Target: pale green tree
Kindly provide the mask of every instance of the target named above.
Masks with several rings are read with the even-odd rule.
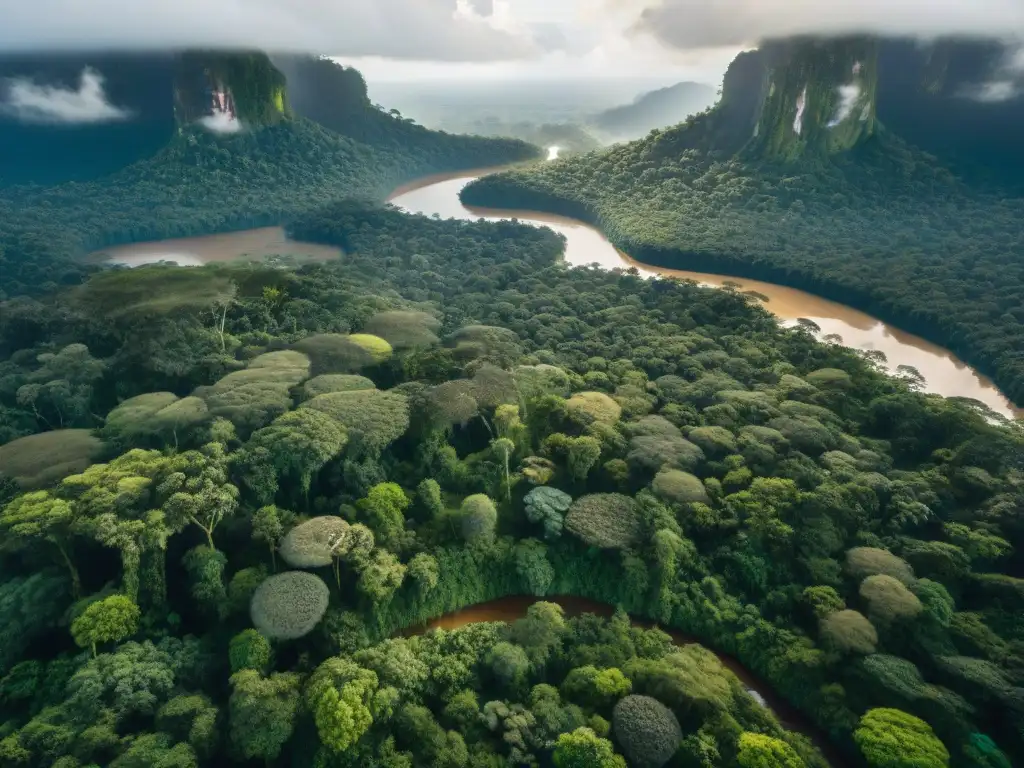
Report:
[[[76,643],[81,647],[90,647],[94,658],[97,654],[97,643],[118,642],[137,632],[140,613],[138,606],[129,598],[123,595],[115,594],[92,603],[72,622],[71,631]]]

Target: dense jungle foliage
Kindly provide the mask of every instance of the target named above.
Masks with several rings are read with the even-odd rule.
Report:
[[[116,244],[278,224],[335,198],[382,199],[400,184],[427,174],[517,161],[533,157],[539,150],[518,140],[451,135],[417,128],[399,146],[391,135],[382,135],[378,143],[364,143],[338,134],[299,117],[262,129],[223,137],[196,127],[185,131],[154,156],[98,180],[50,186],[0,187],[0,300],[80,282],[91,269],[78,258],[93,250]]]
[[[1014,402],[1024,402],[1024,239],[1024,199],[996,187],[967,186],[926,156],[884,133],[850,153],[796,163],[776,164],[704,149],[705,132],[718,136],[730,121],[727,104],[683,126],[653,133],[641,141],[549,164],[482,178],[463,191],[463,202],[473,205],[540,210],[570,215],[598,225],[618,247],[647,264],[762,279],[794,286],[849,304],[940,344],[992,377]]]
[[[1024,440],[1019,425],[994,425],[969,404],[916,393],[847,349],[820,344],[805,330],[784,328],[737,292],[560,264],[561,239],[548,230],[501,223],[442,221],[349,201],[308,213],[291,224],[296,237],[343,246],[343,259],[292,269],[253,265],[108,269],[54,296],[6,303],[0,333],[0,764],[25,767],[274,765],[361,766],[651,766],[1003,768],[1024,761]],[[806,735],[783,728],[707,650],[630,626],[627,617],[570,616],[541,601],[522,619],[404,637],[429,618],[503,595],[585,596],[698,637],[708,648],[734,655],[816,724],[829,757]]]

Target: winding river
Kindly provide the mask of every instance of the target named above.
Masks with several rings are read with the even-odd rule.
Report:
[[[597,264],[604,268],[635,267],[646,276],[660,275],[691,279],[705,285],[718,287],[731,286],[743,292],[753,292],[763,297],[764,306],[788,325],[796,324],[799,319],[811,320],[820,330],[817,337],[838,336],[847,347],[884,353],[888,370],[894,372],[901,365],[914,367],[925,379],[924,390],[948,397],[958,396],[978,400],[1002,416],[1023,418],[1024,410],[1015,408],[990,379],[980,374],[946,350],[919,337],[899,330],[853,308],[795,289],[769,283],[721,275],[651,267],[635,261],[617,249],[596,229],[573,219],[529,211],[476,208],[463,205],[459,198],[460,190],[473,180],[503,168],[491,168],[429,177],[399,188],[388,200],[408,212],[467,220],[486,220],[515,219],[523,223],[547,226],[566,237],[565,261],[575,266]],[[549,152],[549,160],[558,155],[553,147]]]
[[[428,177],[397,189],[388,200],[405,211],[465,220],[514,218],[523,223],[549,227],[567,237],[565,260],[572,265],[597,264],[605,268],[636,267],[644,276],[663,275],[690,279],[715,287],[729,286],[758,295],[764,306],[789,326],[804,318],[819,327],[818,337],[838,337],[844,345],[857,349],[882,353],[891,372],[901,365],[914,367],[925,378],[924,389],[932,393],[976,399],[1003,416],[1024,418],[1024,410],[1015,408],[994,383],[939,346],[888,325],[860,311],[790,287],[721,275],[650,267],[636,262],[615,248],[597,229],[573,219],[533,212],[464,207],[458,196],[463,187],[477,177],[503,169],[499,167]],[[131,244],[108,248],[92,255],[94,259],[134,266],[165,260],[185,266],[232,260],[260,260],[276,254],[300,261],[323,261],[336,259],[341,253],[338,248],[289,240],[281,227],[267,227],[229,233]],[[551,147],[547,159],[557,158],[557,148]]]

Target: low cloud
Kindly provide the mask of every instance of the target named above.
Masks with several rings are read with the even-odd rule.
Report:
[[[0,110],[24,122],[51,124],[91,124],[120,121],[131,117],[131,111],[116,106],[109,102],[104,90],[102,75],[91,69],[87,68],[82,71],[77,89],[55,85],[39,84],[27,79],[8,80],[6,98],[0,104]]]
[[[1019,49],[1009,52],[988,81],[961,88],[959,96],[983,103],[995,104],[1013,100],[1024,96],[1024,46]]]
[[[504,29],[496,21],[494,0],[148,0],[128,3],[123,0],[34,0],[30,2],[7,2],[0,31],[0,51],[81,50],[141,50],[195,47],[242,48],[321,53],[349,57],[368,56],[455,61],[493,61],[536,56],[541,49],[536,40],[521,30]]]
[[[652,36],[668,46],[682,49],[734,45],[739,46],[755,44],[763,39],[808,34],[824,35],[871,34],[928,38],[948,35],[1004,38],[1024,36],[1024,2],[1018,0],[918,0],[816,0],[608,0],[616,7],[632,7],[637,17],[632,31]]]
[[[240,121],[234,116],[228,112],[218,110],[209,115],[203,117],[195,121],[202,127],[212,132],[220,134],[233,134],[242,131],[243,127]]]
[[[862,88],[858,83],[854,82],[849,84],[838,87],[839,103],[835,114],[828,124],[828,127],[835,127],[839,125],[850,117],[860,98],[862,93]]]
[[[976,90],[972,90],[967,93],[968,97],[973,98],[974,100],[986,103],[996,103],[1008,101],[1017,97],[1021,91],[1017,84],[1012,81],[992,81],[981,85]]]

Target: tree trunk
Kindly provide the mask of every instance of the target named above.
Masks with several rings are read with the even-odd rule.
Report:
[[[38,410],[33,401],[32,405],[32,409],[35,416],[45,424],[48,428],[52,430],[53,426]]]
[[[54,542],[61,556],[62,560],[68,569],[71,580],[72,588],[72,594],[75,600],[80,599],[81,593],[81,583],[80,576],[75,565],[68,554],[64,545],[58,542]]]
[[[226,322],[226,313],[229,305],[225,302],[222,312],[219,328],[219,332],[222,352],[226,349],[225,339],[224,335]]]
[[[96,658],[98,654],[97,653],[97,649],[95,641],[94,641],[92,642],[91,643],[91,649],[93,658]]]
[[[203,527],[203,529],[206,534],[208,541],[209,546],[211,550],[215,550],[216,548],[213,541],[212,536],[212,528],[207,528]]]
[[[276,565],[276,555],[275,548],[273,543],[269,544],[270,555],[271,553],[272,569],[275,574],[277,570]]]
[[[165,551],[161,548],[149,548],[142,553],[142,564],[144,601],[147,607],[160,611],[166,604],[166,560]]]
[[[126,596],[130,597],[134,602],[138,602],[139,586],[140,552],[137,546],[133,544],[121,549],[121,554],[123,573],[123,585]]]

